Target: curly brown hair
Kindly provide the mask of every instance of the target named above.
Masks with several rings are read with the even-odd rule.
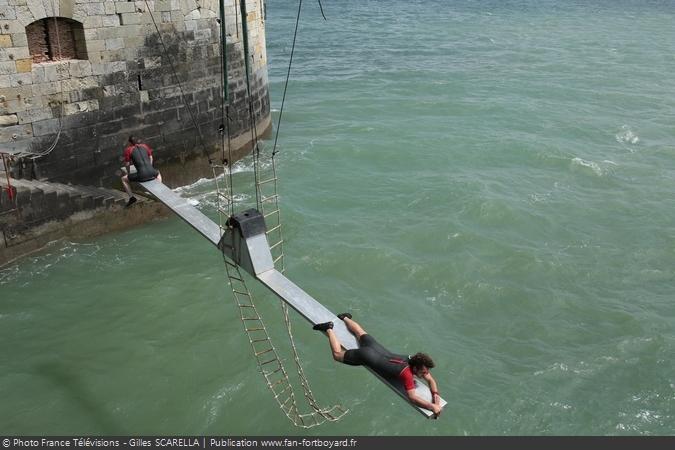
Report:
[[[409,359],[409,365],[414,368],[421,368],[423,365],[430,369],[434,367],[435,365],[433,361],[430,356],[422,352],[418,352]]]

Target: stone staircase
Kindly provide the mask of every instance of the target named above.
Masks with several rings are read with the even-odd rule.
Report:
[[[112,189],[81,185],[75,185],[35,180],[10,179],[10,183],[13,194],[13,199],[9,196],[7,179],[3,176],[0,180],[0,229],[31,227],[54,220],[63,220],[78,212],[99,209],[121,208],[127,203],[127,197],[124,192]],[[142,197],[136,196],[141,202],[146,200]]]
[[[122,191],[91,186],[67,184],[34,180],[10,179],[12,196],[9,195],[7,179],[4,173],[0,172],[0,267],[26,255],[43,248],[53,241],[65,238],[75,240],[86,239],[112,232],[117,232],[146,223],[151,220],[166,217],[170,214],[170,210],[160,203],[135,194],[138,200],[132,207],[126,209],[127,195]]]

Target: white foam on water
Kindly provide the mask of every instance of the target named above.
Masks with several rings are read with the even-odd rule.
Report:
[[[640,141],[638,135],[633,132],[628,125],[623,125],[620,130],[615,136],[617,142],[624,144],[637,145]]]
[[[246,158],[237,162],[236,162],[229,172],[226,169],[225,174],[221,174],[216,177],[215,180],[221,180],[226,174],[230,173],[233,175],[241,173],[250,173],[254,172],[254,164],[252,158]],[[214,183],[214,178],[201,178],[193,183],[175,188],[173,192],[180,193],[200,188],[210,183]],[[272,163],[265,161],[261,161],[259,166],[263,169],[270,167]]]
[[[244,382],[232,385],[224,386],[217,392],[212,395],[203,406],[204,409],[208,410],[207,417],[207,424],[212,425],[217,419],[221,412],[229,402],[234,394],[244,386]]]
[[[181,193],[187,191],[197,188],[198,188],[208,183],[213,183],[214,181],[213,179],[205,178],[201,178],[191,184],[178,187],[172,190],[177,193]],[[218,178],[222,178],[221,174]]]
[[[568,410],[572,409],[572,406],[568,404],[559,402],[554,402],[549,404],[549,406],[556,408],[559,408],[564,410]]]
[[[614,169],[614,167],[618,167],[618,164],[610,160],[604,160],[600,163],[595,162],[582,159],[578,157],[574,157],[571,161],[573,167],[578,167],[584,169],[590,169],[596,176],[603,177],[612,173]]]
[[[55,240],[47,243],[42,250],[47,252],[31,258],[21,260],[28,262],[22,265],[23,271],[17,263],[0,271],[0,285],[15,282],[22,277],[26,276],[29,280],[50,270],[55,266],[68,260],[76,256],[93,257],[101,250],[101,246],[96,243],[79,243],[67,241]],[[49,249],[58,246],[62,246],[54,251],[50,251]],[[27,286],[31,283],[27,281],[21,286]]]

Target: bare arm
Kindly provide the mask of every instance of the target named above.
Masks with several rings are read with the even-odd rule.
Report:
[[[440,400],[441,400],[439,393],[437,384],[431,373],[427,373],[424,377],[428,384],[431,392],[432,394],[432,399],[433,403],[438,404],[440,404]]]
[[[407,390],[408,399],[414,404],[421,407],[431,411],[437,416],[440,415],[441,409],[441,405],[436,403],[432,403],[421,398],[417,395],[415,389]]]

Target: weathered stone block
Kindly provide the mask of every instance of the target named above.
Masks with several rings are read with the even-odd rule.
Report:
[[[83,24],[86,29],[94,29],[102,27],[102,17],[100,16],[96,16],[86,15],[83,21]],[[86,38],[86,34],[85,32],[85,36]]]
[[[17,115],[19,120],[19,124],[29,124],[34,122],[41,121],[53,118],[52,108],[41,108],[39,109],[32,109],[20,112]]]
[[[25,32],[21,32],[23,33],[15,33],[11,35],[13,47],[27,47],[28,43],[27,36]]]
[[[64,62],[46,63],[42,64],[45,74],[45,82],[54,82],[64,80],[70,78],[69,65],[69,61],[62,61]]]
[[[44,136],[54,134],[58,132],[60,126],[58,117],[53,119],[44,120],[33,123],[33,135],[37,137],[38,136]]]
[[[124,72],[127,70],[127,66],[125,61],[116,61],[114,62],[110,62],[105,64],[106,73],[120,72]]]
[[[122,38],[112,38],[110,39],[106,39],[105,43],[107,51],[108,50],[118,50],[124,48],[124,39]]]
[[[85,9],[86,13],[90,16],[99,15],[105,15],[105,8],[103,4],[103,2],[91,2],[85,5]]]
[[[141,104],[136,103],[132,104],[124,104],[119,106],[113,110],[115,119],[130,119],[136,121],[137,124],[139,120],[138,116],[141,114],[140,105]],[[125,126],[129,124],[122,124]]]
[[[11,114],[9,115],[4,115],[0,116],[0,127],[4,127],[9,126],[16,125],[19,123],[18,120],[18,116],[15,114]]]
[[[24,21],[20,20],[0,20],[0,31],[4,34],[8,34],[6,35],[17,33],[25,32],[24,26],[32,22],[33,20],[30,20],[24,23]],[[28,14],[32,19],[32,15]]]
[[[202,29],[200,30],[196,30],[195,33],[195,40],[210,40],[212,36],[211,35],[211,30],[209,29]]]
[[[32,84],[32,73],[19,73],[15,74],[9,75],[10,81],[10,87],[18,87]]]
[[[97,134],[101,136],[105,136],[114,134],[118,132],[122,129],[121,121],[110,121],[106,122],[97,124],[96,130]]]
[[[83,112],[94,111],[99,109],[99,104],[98,100],[88,100],[86,101],[78,102],[70,104],[66,104],[64,109],[66,115],[70,115],[79,113]]]
[[[104,3],[105,9],[105,13],[109,15],[111,14],[115,14],[116,12],[115,2],[113,1],[105,1]]]
[[[59,82],[55,81],[53,82],[45,82],[37,84],[33,84],[33,97],[41,96],[45,95],[54,94],[61,91],[60,87]]]
[[[172,7],[171,2],[170,0],[156,0],[155,3],[155,11],[163,11],[161,12],[167,11],[171,11]]]
[[[4,48],[8,48],[13,46],[12,39],[10,35],[6,34],[0,34],[0,47]]]
[[[133,13],[125,13],[121,14],[121,18],[120,23],[123,25],[129,25],[138,24],[142,23],[142,14],[131,12]]]
[[[15,126],[0,127],[0,143],[5,143],[22,140],[32,137],[33,134],[31,125],[13,125]]]
[[[31,58],[29,51],[27,47],[22,47],[15,46],[13,47],[2,49],[2,51],[6,52],[7,59],[16,61]]]
[[[93,75],[92,74],[92,70],[91,61],[82,60],[80,61],[71,61],[69,64],[69,72],[71,77],[81,78]]]
[[[142,36],[129,36],[124,38],[124,43],[126,48],[128,49],[134,47],[140,47],[145,45],[145,38]]]
[[[0,75],[7,75],[16,73],[16,65],[14,61],[2,61],[4,62],[0,62]]]
[[[107,27],[115,27],[120,25],[120,18],[117,14],[113,14],[111,15],[107,15],[102,17],[102,26]]]
[[[131,2],[127,2],[117,1],[115,3],[116,12],[119,14],[120,13],[131,13],[136,11],[135,3]]]
[[[143,58],[145,68],[147,69],[151,69],[161,67],[162,57],[160,56],[155,56],[153,57],[147,57]]]
[[[6,101],[10,101],[16,99],[22,99],[29,98],[32,94],[32,86],[23,86],[21,87],[13,87],[9,89],[4,89],[1,96],[5,97]]]
[[[105,44],[105,40],[99,39],[90,39],[92,40],[87,40],[87,51],[89,54],[91,60],[91,53],[93,52],[97,52],[102,51],[106,49]]]
[[[89,77],[77,78],[73,78],[68,80],[64,80],[62,84],[64,92],[73,91],[79,91],[88,89],[93,88],[100,88],[99,83],[99,77],[95,76],[87,76]]]
[[[88,42],[92,40],[95,40],[102,39],[102,36],[100,36],[100,31],[104,31],[99,29],[93,28],[85,28],[84,31],[85,40]]]

